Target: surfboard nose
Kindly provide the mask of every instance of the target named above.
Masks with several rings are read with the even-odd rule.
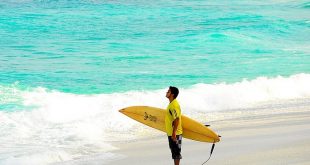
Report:
[[[125,109],[120,109],[119,111],[120,113],[124,113]]]

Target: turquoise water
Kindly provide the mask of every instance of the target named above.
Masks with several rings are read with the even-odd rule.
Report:
[[[81,94],[89,94],[123,92],[134,90],[147,90],[162,89],[169,85],[173,85],[185,88],[198,83],[210,84],[224,82],[230,83],[262,76],[273,77],[280,75],[285,76],[310,72],[310,26],[309,1],[303,1],[294,2],[288,1],[269,1],[265,2],[255,1],[250,2],[242,1],[221,1],[221,3],[204,1],[157,1],[151,3],[147,1],[74,1],[65,0],[55,1],[50,0],[42,1],[29,0],[20,2],[10,1],[0,2],[0,83],[5,86],[11,85],[18,82],[19,88],[40,87],[67,92]]]
[[[265,110],[273,114],[277,114],[277,107],[287,107],[286,102],[292,102],[291,106],[304,102],[308,106],[310,95],[310,2],[305,0],[297,1],[282,0],[256,1],[229,0],[211,2],[199,0],[163,1],[123,0],[110,1],[98,0],[5,0],[0,2],[0,165],[51,164],[97,164],[107,160],[122,157],[111,153],[116,148],[111,141],[130,140],[154,135],[154,131],[149,131],[143,126],[119,113],[118,110],[128,106],[143,105],[165,108],[168,103],[165,94],[168,86],[173,85],[180,88],[178,99],[182,108],[182,113],[202,122],[223,121],[232,116],[242,116],[243,112],[256,114],[263,109],[258,107],[268,102]]]

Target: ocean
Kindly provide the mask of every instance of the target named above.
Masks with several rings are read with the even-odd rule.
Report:
[[[310,2],[306,0],[296,1],[285,0],[251,1],[216,1],[188,0],[174,1],[116,0],[110,1],[96,0],[5,0],[0,3],[0,164],[86,164],[93,164],[122,156],[111,153],[117,149],[111,142],[137,139],[145,136],[146,128],[119,113],[118,109],[134,105],[145,105],[165,108],[168,103],[165,93],[169,86],[177,86],[180,90],[179,100],[183,113],[203,122],[221,120],[227,117],[224,112],[239,112],[267,103],[281,103],[290,100],[310,99]],[[216,116],[206,119],[207,115],[219,112],[223,116]]]

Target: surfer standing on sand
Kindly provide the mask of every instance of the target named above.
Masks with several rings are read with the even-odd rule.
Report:
[[[181,111],[180,106],[177,100],[176,99],[179,93],[179,92],[178,88],[171,86],[170,86],[168,92],[167,90],[166,96],[169,100],[170,102],[167,108],[167,109],[165,117],[165,123],[167,135],[168,137],[169,145],[172,155],[172,159],[174,159],[174,163],[175,165],[179,165],[180,161],[180,159],[182,159],[181,153],[182,131]]]

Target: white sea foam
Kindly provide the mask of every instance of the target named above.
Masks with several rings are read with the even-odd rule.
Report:
[[[184,105],[190,109],[194,109],[198,111],[215,111],[251,107],[264,102],[306,98],[310,97],[310,74],[298,74],[285,78],[280,76],[273,78],[260,77],[254,80],[246,80],[246,79],[241,82],[230,84],[223,83],[219,84],[198,84],[189,89],[185,90],[184,91],[180,98]]]
[[[19,108],[25,107],[26,111],[22,109],[9,112],[2,110],[0,113],[0,164],[42,164],[57,163],[61,162],[69,164],[86,161],[99,154],[106,155],[106,159],[113,157],[109,151],[117,149],[111,145],[111,141],[116,141],[133,139],[139,136],[144,136],[143,132],[145,127],[119,113],[118,110],[124,107],[135,105],[145,105],[163,108],[167,107],[168,101],[165,97],[166,89],[162,89],[153,91],[131,91],[124,93],[120,93],[89,95],[82,95],[66,93],[46,89],[41,87],[25,90],[18,89],[13,86],[8,87],[0,86],[1,99],[0,104],[21,104]],[[271,101],[271,102],[284,100],[310,98],[310,74],[298,74],[288,77],[281,77],[271,78],[261,77],[254,80],[244,80],[241,82],[230,84],[223,83],[219,84],[197,84],[191,87],[184,89],[180,89],[180,94],[178,98],[184,113],[193,116],[203,113],[216,112],[225,110],[228,111],[243,108],[249,108],[261,103]],[[10,94],[6,92],[13,92]]]

